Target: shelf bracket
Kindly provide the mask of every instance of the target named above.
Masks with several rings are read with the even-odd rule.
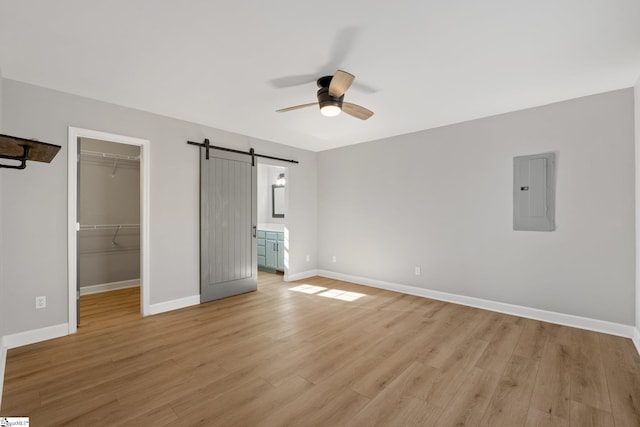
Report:
[[[10,160],[19,161],[20,163],[19,165],[15,165],[5,164],[0,163],[0,168],[22,169],[26,169],[26,163],[30,150],[30,146],[22,146],[23,150],[23,154],[19,156],[15,156],[5,155],[0,154],[0,158]]]

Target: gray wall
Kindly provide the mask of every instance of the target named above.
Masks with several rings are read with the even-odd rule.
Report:
[[[80,163],[79,206],[79,217],[81,225],[140,224],[140,161],[118,160],[87,155],[82,155]],[[140,279],[140,228],[124,228],[120,230],[108,229],[89,229],[80,231],[78,242],[78,277],[81,288],[88,286]],[[135,157],[140,155],[140,147],[96,140],[81,138],[80,147],[83,152],[98,152]]]
[[[627,89],[319,153],[318,158],[318,268],[350,275],[631,325],[635,323],[634,312],[634,162],[633,89]],[[512,231],[513,156],[550,152],[557,152],[557,175],[556,232]],[[414,266],[421,266],[422,276],[414,276]]]
[[[68,125],[151,140],[150,185],[150,302],[154,304],[199,294],[198,279],[199,234],[198,148],[186,144],[186,140],[201,141],[206,137],[216,144],[239,149],[255,148],[257,152],[299,160],[300,164],[289,168],[291,177],[289,214],[290,244],[290,274],[315,268],[316,216],[316,154],[282,145],[76,96],[4,79],[4,130],[8,133],[62,145],[62,150],[51,164],[30,163],[25,171],[4,175],[1,189],[3,197],[0,252],[5,262],[1,280],[5,283],[6,299],[11,304],[6,308],[5,319],[11,319],[4,334],[10,334],[67,322],[67,155]],[[47,308],[35,311],[33,298],[38,295],[47,295]],[[305,254],[311,254],[311,263],[305,261]]]

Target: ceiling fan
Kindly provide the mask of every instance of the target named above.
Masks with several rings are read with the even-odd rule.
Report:
[[[299,105],[277,110],[277,112],[285,112],[295,110],[312,106],[319,105],[321,113],[325,116],[330,117],[337,116],[342,111],[352,116],[365,121],[375,113],[359,105],[343,101],[345,92],[347,91],[353,82],[355,76],[342,70],[337,70],[333,76],[325,76],[318,79],[317,84],[318,88],[317,95],[318,102]]]

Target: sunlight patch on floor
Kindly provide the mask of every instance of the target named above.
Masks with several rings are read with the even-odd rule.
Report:
[[[289,290],[308,294],[316,294],[319,296],[346,301],[354,301],[366,295],[361,293],[345,291],[336,289],[328,289],[324,287],[317,286],[304,284],[289,289]]]
[[[323,287],[305,284],[292,288],[289,289],[289,290],[302,293],[313,294],[326,290],[327,288]]]
[[[318,294],[320,296],[347,301],[354,301],[366,295],[364,294],[339,290],[335,289],[331,289],[331,290]]]

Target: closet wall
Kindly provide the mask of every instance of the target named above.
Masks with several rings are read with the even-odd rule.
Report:
[[[81,227],[78,244],[78,278],[82,294],[101,289],[114,288],[139,283],[140,273],[140,147],[81,138],[79,145],[80,149],[79,186],[79,216]]]

